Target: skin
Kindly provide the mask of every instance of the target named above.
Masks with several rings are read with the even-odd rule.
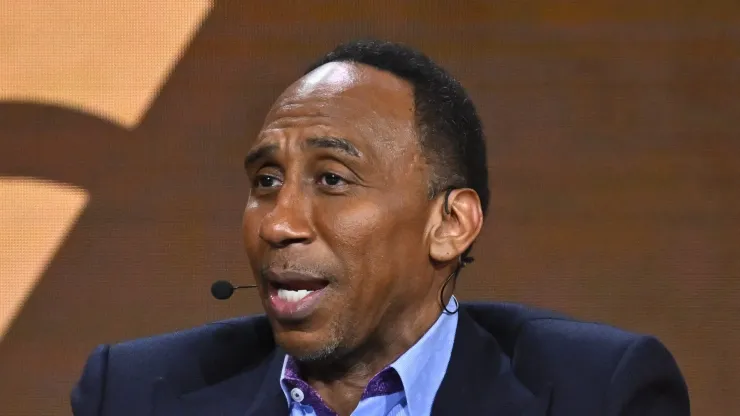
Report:
[[[407,350],[434,324],[441,312],[439,292],[446,277],[453,271],[458,255],[474,241],[483,225],[479,198],[472,189],[454,190],[450,197],[451,215],[444,215],[442,195],[430,200],[428,196],[430,169],[422,155],[416,129],[412,86],[392,74],[361,64],[333,62],[320,67],[291,85],[278,99],[269,112],[245,164],[252,186],[243,219],[243,236],[248,257],[277,343],[300,362],[302,377],[317,390],[328,405],[340,414],[349,414],[356,407],[369,380]],[[329,282],[318,309],[302,320],[280,320],[270,313],[266,272],[297,271],[320,275]],[[449,285],[445,300],[451,296],[453,287]]]

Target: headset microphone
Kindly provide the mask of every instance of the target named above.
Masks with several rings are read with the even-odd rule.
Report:
[[[250,285],[234,286],[228,281],[220,280],[213,283],[211,287],[211,293],[213,297],[219,300],[225,300],[230,298],[236,289],[249,288],[256,288],[258,285]]]

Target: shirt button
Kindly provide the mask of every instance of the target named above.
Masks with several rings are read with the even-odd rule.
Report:
[[[303,401],[304,397],[304,393],[298,388],[294,388],[290,391],[290,395],[293,400],[299,403]]]

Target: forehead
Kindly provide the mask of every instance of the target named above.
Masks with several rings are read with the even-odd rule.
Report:
[[[280,96],[269,112],[255,146],[266,141],[272,141],[287,137],[293,137],[298,140],[317,135],[328,135],[345,137],[358,147],[373,153],[391,149],[403,149],[417,145],[412,88],[407,82],[389,73],[365,65],[341,62],[332,62],[319,67],[294,83]]]

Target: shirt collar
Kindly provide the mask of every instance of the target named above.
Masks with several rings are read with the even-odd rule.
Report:
[[[435,323],[424,335],[421,339],[391,365],[398,373],[402,381],[408,405],[408,415],[413,416],[429,415],[437,392],[446,372],[454,342],[458,319],[458,313],[452,314],[442,313]],[[453,296],[447,304],[447,309],[452,310],[456,307],[457,301]]]
[[[409,349],[379,375],[393,368],[401,380],[408,407],[408,416],[422,416],[431,414],[432,406],[437,392],[445,375],[452,351],[458,320],[458,313],[451,314],[442,313],[430,329]],[[299,379],[295,373],[295,364],[291,357],[286,355],[281,373],[280,384],[289,406],[291,402],[290,390],[286,384],[287,379],[291,379],[292,383],[297,383],[309,391],[309,395],[316,394],[307,384]],[[448,311],[457,306],[457,301],[453,296],[447,304]],[[376,381],[377,376],[370,381],[368,388]],[[318,395],[314,399],[320,401]]]

